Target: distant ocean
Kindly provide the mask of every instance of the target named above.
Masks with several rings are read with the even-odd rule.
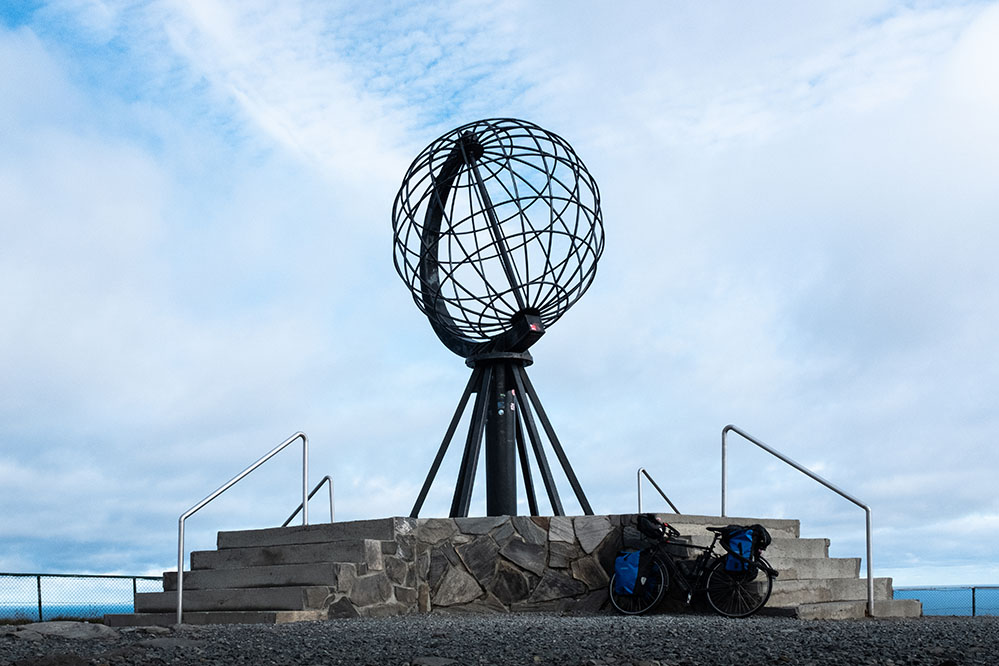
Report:
[[[133,603],[130,601],[126,603],[115,604],[111,603],[93,604],[43,604],[42,611],[42,620],[47,621],[62,618],[101,618],[106,614],[133,613],[134,609]],[[38,621],[38,605],[5,605],[0,602],[0,620],[25,620]]]
[[[924,615],[972,616],[972,589],[968,587],[927,587],[925,588],[894,588],[894,595],[895,599],[917,599],[922,602]],[[999,587],[980,587],[975,592],[974,607],[975,615],[999,615]]]

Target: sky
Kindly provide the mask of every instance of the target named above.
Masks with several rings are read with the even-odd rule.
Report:
[[[645,467],[683,513],[720,513],[720,433],[731,422],[873,507],[875,574],[902,584],[999,584],[998,410],[999,246],[999,4],[978,2],[677,3],[281,2],[59,0],[3,3],[0,22],[0,571],[153,574],[175,568],[178,516],[297,430],[310,436],[310,487],[327,473],[334,478],[337,521],[408,515],[467,379],[468,367],[440,343],[392,266],[392,203],[411,160],[437,137],[470,120],[521,117],[558,134],[572,145],[600,187],[606,246],[590,291],[534,346],[530,375],[595,512],[628,513],[636,510],[636,469]],[[831,555],[856,558],[864,553],[864,511],[736,437],[729,448],[728,515],[800,518],[802,535],[831,538]],[[301,500],[301,453],[292,446],[187,521],[187,549],[211,549],[218,530],[279,526]],[[453,447],[421,516],[447,516],[460,448]],[[329,519],[319,494],[310,507],[312,522]],[[480,475],[471,513],[486,511]],[[666,510],[646,487],[646,508]]]

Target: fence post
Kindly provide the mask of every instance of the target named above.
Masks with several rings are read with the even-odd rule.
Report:
[[[37,596],[38,608],[39,622],[43,621],[42,601],[41,590],[41,576],[37,574],[36,578],[37,588]]]
[[[976,615],[976,589],[974,586],[971,588],[972,594],[972,616],[975,617]]]

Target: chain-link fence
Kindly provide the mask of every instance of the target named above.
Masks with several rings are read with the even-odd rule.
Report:
[[[999,586],[929,586],[925,587],[894,587],[894,599],[917,599],[923,604],[923,615],[951,615],[964,616],[999,615]]]
[[[35,621],[45,621],[59,619],[87,619],[100,618],[109,613],[130,613],[134,611],[133,601],[135,592],[151,592],[162,591],[162,581],[161,577],[107,575],[0,573],[0,622]]]

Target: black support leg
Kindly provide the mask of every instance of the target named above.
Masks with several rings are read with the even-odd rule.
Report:
[[[477,381],[481,379],[481,370],[475,368],[472,373],[435,458],[418,497],[411,512],[410,517],[417,518],[435,478],[441,464],[459,423],[470,396],[473,391]]]
[[[484,371],[478,393],[473,408],[473,412],[451,508],[451,517],[466,517],[468,514],[482,440],[488,399],[488,390],[491,379],[492,369],[487,366]]]
[[[518,402],[536,458],[539,464],[539,468],[554,515],[560,516],[565,515],[554,479],[546,457],[541,439],[531,412],[524,381],[526,375],[523,368],[514,368],[514,373]]]
[[[523,368],[517,368],[530,397],[531,401],[535,407],[542,424],[564,471],[585,515],[592,515],[593,512],[588,501],[551,424],[550,423],[530,380]]]
[[[518,413],[515,418],[516,428],[517,446],[520,462],[529,508],[529,515],[534,516],[539,515],[538,507],[529,458],[527,451],[524,432],[521,418]],[[514,405],[518,412],[522,411],[519,407],[515,397]]]

